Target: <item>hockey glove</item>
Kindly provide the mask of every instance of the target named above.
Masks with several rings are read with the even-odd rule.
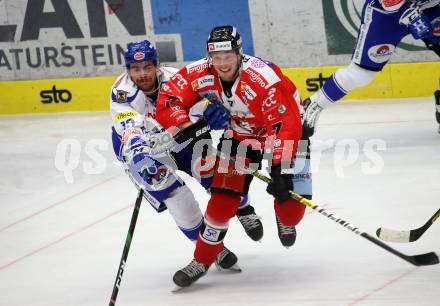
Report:
[[[323,109],[316,101],[311,102],[310,98],[307,98],[304,102],[305,113],[304,116],[304,130],[307,134],[309,138],[310,137],[314,134],[315,128],[315,126],[318,120],[320,114]]]
[[[175,139],[178,144],[174,150],[173,148],[172,154],[173,156],[181,167],[185,167],[185,165],[194,165],[192,163],[200,158],[203,159],[206,153],[207,147],[211,147],[212,143],[210,132],[210,127],[205,120],[201,120],[180,131],[175,137]],[[190,170],[192,166],[189,166]]]
[[[281,173],[281,165],[276,166],[272,166],[270,173],[271,178],[272,182],[267,186],[266,191],[277,199],[279,203],[287,202],[290,198],[289,190],[293,192],[293,174],[287,174]]]
[[[163,129],[162,131],[153,131],[143,134],[134,135],[128,138],[127,142],[124,147],[124,155],[126,159],[135,152],[140,151],[150,154],[152,156],[160,156],[167,155],[169,151],[175,147],[176,143],[171,135],[167,131]]]
[[[213,130],[221,130],[225,129],[228,125],[230,117],[230,113],[229,112],[225,107],[218,103],[210,103],[207,107],[203,113],[203,115],[205,119]]]
[[[147,159],[156,160],[168,166],[173,169],[176,169],[175,163],[169,153],[170,150],[175,148],[176,144],[177,144],[169,133],[165,130],[161,131],[152,131],[146,134],[140,134],[134,135],[128,138],[127,142],[124,146],[124,158],[127,164],[133,163],[138,164],[140,160]]]
[[[432,36],[433,31],[431,23],[428,17],[422,13],[418,7],[414,7],[412,6],[403,13],[400,18],[399,23],[407,26],[409,31],[414,38],[414,39],[418,39],[427,38]]]

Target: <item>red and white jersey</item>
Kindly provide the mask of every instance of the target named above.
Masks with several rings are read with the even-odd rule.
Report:
[[[264,61],[256,57],[244,55],[240,74],[233,84],[230,91],[224,90],[220,80],[214,68],[210,66],[207,59],[202,59],[184,67],[177,73],[163,86],[158,98],[156,120],[166,128],[176,126],[189,120],[188,114],[190,108],[202,98],[206,99],[213,103],[221,103],[231,114],[230,128],[233,132],[234,138],[239,140],[246,139],[256,139],[263,143],[268,142],[267,136],[271,136],[272,149],[274,150],[273,159],[274,164],[280,163],[284,151],[295,152],[302,132],[301,115],[303,111],[301,98],[294,84],[283,74],[278,66]],[[285,154],[291,159],[295,154]]]

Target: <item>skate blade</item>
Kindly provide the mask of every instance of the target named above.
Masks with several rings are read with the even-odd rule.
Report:
[[[188,287],[182,287],[175,285],[175,286],[171,291],[171,293],[175,294],[181,292]]]
[[[229,271],[238,273],[242,272],[242,269],[236,264],[235,264],[231,267],[226,269],[221,267],[220,266],[216,264],[216,267],[218,271]]]

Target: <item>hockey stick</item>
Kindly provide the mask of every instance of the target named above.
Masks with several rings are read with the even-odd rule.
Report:
[[[139,212],[140,206],[142,201],[144,190],[140,189],[136,200],[131,220],[124,247],[121,259],[119,265],[119,267],[113,289],[110,301],[109,306],[113,306],[115,305],[120,285],[124,271],[129,251],[135,228]]]
[[[291,198],[292,198],[298,201],[302,204],[307,206],[311,208],[335,222],[339,224],[348,229],[354,233],[361,236],[380,247],[391,253],[416,266],[434,265],[439,263],[439,259],[437,254],[433,252],[417,255],[406,255],[398,251],[372,236],[365,232],[363,232],[357,227],[353,225],[332,213],[320,207],[313,202],[292,191],[289,191]],[[253,171],[252,175],[267,183],[271,183],[271,179],[265,176],[258,171]]]
[[[379,238],[385,241],[392,242],[406,243],[413,242],[420,238],[433,223],[437,221],[440,217],[440,208],[424,225],[418,228],[410,230],[395,230],[387,228],[381,227],[377,229],[376,234]]]
[[[292,191],[289,191],[290,197],[311,208],[335,222],[341,225],[356,234],[359,235],[373,243],[391,253],[416,266],[434,265],[439,263],[439,259],[436,253],[432,252],[416,255],[405,255],[365,232],[363,232],[357,227],[353,225],[332,213],[320,207],[312,201],[307,199]],[[269,184],[273,181],[261,173],[259,171],[246,166],[241,163],[239,165],[239,170],[248,173]],[[195,135],[200,135],[200,130],[204,130],[206,123],[202,121],[193,125],[192,128],[192,134],[196,131]],[[211,147],[213,153],[219,157],[224,157],[228,159],[230,163],[236,162],[236,159],[230,156],[223,156],[223,154],[214,148]],[[183,129],[182,133],[186,133]]]

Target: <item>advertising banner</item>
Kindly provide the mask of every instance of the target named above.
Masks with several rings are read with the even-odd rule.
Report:
[[[0,114],[86,110],[105,110],[108,106],[108,92],[113,81],[124,69],[124,53],[127,43],[147,39],[157,46],[160,61],[176,68],[205,56],[207,35],[214,26],[229,24],[235,25],[242,35],[244,52],[273,62],[284,68],[300,89],[302,96],[306,97],[318,89],[337,66],[344,66],[349,64],[360,23],[364,0],[314,0],[310,1],[292,0],[193,0],[189,1],[175,0],[0,0]],[[431,95],[440,83],[439,57],[408,35],[396,50],[386,68],[367,88],[354,91],[348,98],[410,97]]]
[[[124,66],[123,56],[127,43],[147,39],[151,41],[157,46],[161,62],[181,63],[193,61],[204,56],[206,38],[213,25],[224,24],[233,24],[238,27],[243,38],[245,52],[254,54],[248,0],[220,1],[132,0],[16,0],[0,0],[0,80],[44,79],[62,77],[80,77],[102,75],[115,75],[120,73]]]
[[[311,1],[289,0],[194,0],[190,1],[174,0],[2,0],[0,4],[0,81],[118,75],[124,67],[123,53],[128,42],[150,39],[157,47],[161,61],[177,67],[205,56],[205,42],[210,30],[215,26],[229,24],[235,25],[243,37],[244,52],[272,61],[285,68],[345,65],[349,62],[359,26],[363,0],[315,0]],[[438,57],[432,52],[427,50],[418,42],[408,36],[393,55],[392,62],[438,61]]]
[[[0,106],[0,114],[39,113],[76,111],[109,111],[110,88],[116,77],[101,77],[71,78],[22,81],[10,81],[0,82],[1,101]],[[378,74],[372,83],[365,87],[353,90],[346,98],[351,99],[375,99],[429,96],[439,87],[439,80],[440,62],[425,62],[423,63],[404,63],[387,65],[383,71]],[[339,66],[323,67],[286,68],[282,71],[295,83],[303,99],[307,98],[319,89],[325,81]],[[414,75],[419,76],[414,79]]]

